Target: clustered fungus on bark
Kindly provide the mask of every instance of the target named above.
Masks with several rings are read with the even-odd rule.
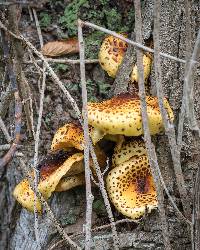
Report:
[[[115,78],[116,75],[119,67],[122,62],[125,55],[125,53],[128,47],[128,44],[120,39],[112,36],[107,36],[104,40],[101,46],[99,53],[99,62],[102,68],[107,72],[110,77]],[[144,80],[146,81],[150,75],[152,59],[150,55],[148,54],[144,54],[143,58],[144,74]],[[133,68],[130,78],[131,82],[138,82],[138,78],[137,65],[134,65]],[[127,36],[124,34],[120,34],[125,37]]]
[[[124,93],[102,102],[88,102],[88,119],[90,136],[93,143],[98,162],[102,170],[107,166],[107,157],[111,157],[112,161],[108,174],[105,177],[107,190],[110,200],[118,211],[129,218],[137,219],[149,212],[153,209],[157,207],[157,196],[144,142],[141,137],[143,134],[143,129],[140,100],[137,93]],[[66,191],[77,186],[85,184],[84,169],[84,136],[82,127],[77,123],[69,123],[58,129],[54,137],[51,146],[51,152],[38,166],[40,174],[38,189],[44,197],[46,199],[50,198],[53,192],[57,192]],[[122,61],[128,45],[120,39],[109,36],[103,41],[99,55],[99,61],[102,67],[111,77],[115,77],[118,69]],[[146,99],[148,120],[151,135],[159,134],[164,132],[164,126],[158,103],[158,98],[146,95]],[[21,205],[30,211],[34,212],[34,193],[27,179],[23,179],[15,188],[14,193],[15,197]],[[147,80],[150,74],[152,58],[148,55],[144,55],[143,59],[144,69],[144,80]],[[166,98],[164,98],[164,106],[167,112],[169,121],[173,122],[174,117],[173,112]],[[138,80],[137,66],[135,65],[131,74],[131,80],[137,82]],[[90,159],[90,167],[95,179],[96,174],[92,159]],[[38,198],[36,201],[36,207],[39,212],[42,212],[42,206]],[[105,145],[108,141],[112,141],[112,150],[107,151]]]

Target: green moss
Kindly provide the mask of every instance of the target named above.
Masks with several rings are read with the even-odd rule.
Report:
[[[41,28],[46,28],[51,25],[52,19],[52,18],[48,13],[42,12],[41,12],[39,16],[39,20]]]
[[[66,7],[64,11],[64,15],[60,17],[60,19],[59,21],[63,28],[67,28],[69,36],[73,36],[77,35],[77,27],[76,20],[77,22],[79,12],[81,7],[89,7],[88,2],[88,0],[75,0],[66,6]]]
[[[121,31],[122,29],[122,17],[121,15],[116,8],[114,8],[107,10],[108,9],[104,9],[104,12],[107,24],[107,28],[113,30],[117,31]]]
[[[101,45],[102,41],[105,36],[105,34],[99,31],[95,31],[91,33],[86,36],[85,37],[85,54],[86,58],[88,58],[93,59],[98,58],[98,52]]]

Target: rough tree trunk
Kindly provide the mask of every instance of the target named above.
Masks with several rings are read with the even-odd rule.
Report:
[[[33,250],[38,249],[34,237],[34,216],[18,206],[13,198],[11,194],[16,182],[20,180],[19,160],[14,159],[5,170],[1,178],[0,187],[0,249],[28,249]],[[184,2],[180,0],[174,1],[171,0],[167,1],[162,0],[160,41],[162,51],[168,53],[177,57],[184,58],[186,46],[185,43],[185,21]],[[145,218],[143,222],[133,229],[130,230],[121,228],[122,232],[120,235],[121,249],[164,249],[157,210]],[[80,217],[85,213],[84,206],[85,202],[84,189],[70,191],[66,193],[55,195],[51,202],[51,206],[56,215],[64,225],[75,218],[78,223],[74,226],[66,227],[67,232],[71,231],[82,230],[81,223],[85,220]],[[183,87],[184,65],[171,60],[162,58],[163,87],[176,115],[176,123],[178,120],[178,114],[180,107]],[[196,144],[195,138],[186,124],[184,135],[184,144],[182,152],[182,166],[190,200],[192,202],[192,195],[194,176],[198,167],[198,155],[200,151],[200,146]],[[166,136],[159,136],[155,138],[160,166],[167,185],[173,197],[178,205],[180,205],[180,201],[174,177],[173,167]],[[172,248],[176,250],[191,249],[190,232],[186,224],[177,219],[172,208],[166,198],[166,209],[169,226],[170,239],[172,244]],[[40,218],[40,239],[43,250],[61,238],[57,236],[55,229],[48,218]],[[153,5],[151,0],[146,0],[143,6],[144,38],[148,38],[152,34],[153,22]],[[95,233],[93,239],[94,249],[112,249],[112,239],[109,231],[99,233]],[[200,22],[200,2],[197,0],[191,4],[192,8],[191,12],[192,16],[192,44],[194,45],[195,39]],[[195,109],[198,121],[200,117],[200,101],[199,97],[200,87],[199,83],[200,77],[198,71],[198,75],[195,79]],[[70,249],[63,243],[54,249]],[[77,239],[79,244],[83,244],[83,236]],[[152,85],[154,85],[154,74],[151,78]],[[152,86],[152,94],[155,90]]]

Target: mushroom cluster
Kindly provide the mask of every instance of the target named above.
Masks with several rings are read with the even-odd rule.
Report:
[[[124,93],[107,100],[100,102],[88,102],[88,119],[90,136],[93,142],[99,165],[103,169],[106,165],[106,160],[109,155],[112,159],[112,165],[110,170],[105,178],[107,190],[111,201],[117,210],[124,215],[133,219],[137,219],[158,206],[154,181],[151,173],[144,141],[138,137],[143,135],[143,130],[140,99],[137,94]],[[53,192],[58,192],[65,191],[85,183],[84,170],[84,136],[82,128],[78,123],[69,123],[58,129],[52,141],[51,148],[51,152],[38,166],[40,176],[38,185],[38,189],[44,197],[46,199],[50,198]],[[127,43],[117,38],[109,36],[103,42],[99,54],[99,61],[103,69],[107,71],[109,75],[114,78],[123,59],[127,47]],[[164,132],[164,126],[158,103],[158,97],[146,96],[147,113],[150,132],[153,136]],[[24,207],[30,211],[34,211],[34,193],[29,183],[28,179],[23,179],[15,188],[13,194],[18,201]],[[148,55],[144,55],[143,59],[145,80],[149,77],[152,58]],[[173,122],[174,117],[173,112],[166,98],[164,98],[164,107],[168,115],[169,122]],[[138,82],[138,77],[137,66],[135,65],[131,74],[131,81]],[[101,142],[107,143],[112,140],[112,149],[108,152]],[[42,206],[38,198],[36,201],[36,208],[38,212],[42,212]],[[97,173],[90,158],[90,168],[95,178]],[[32,178],[35,176],[31,173]],[[113,141],[115,146],[113,147]]]
[[[80,125],[74,123],[70,123],[65,125],[58,130],[54,136],[51,146],[51,152],[43,161],[39,163],[38,168],[40,174],[40,178],[38,186],[38,189],[45,199],[49,199],[54,191],[59,191],[57,192],[65,191],[85,183],[84,170],[84,164],[83,160],[84,156],[82,152],[84,148],[83,141],[83,131]],[[23,179],[15,188],[13,194],[17,201],[24,207],[28,210],[34,212],[34,193],[29,183],[28,179]],[[99,146],[95,144],[95,152],[97,156],[98,162],[101,168],[105,167],[106,163],[106,156]],[[37,198],[36,205],[37,211],[40,212],[42,211],[42,207],[39,200]],[[95,176],[95,172],[91,159],[90,161],[90,167]],[[30,176],[34,177],[33,172]]]

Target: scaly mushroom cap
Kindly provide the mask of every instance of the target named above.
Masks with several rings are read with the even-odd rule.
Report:
[[[54,151],[64,149],[75,148],[79,150],[83,150],[84,149],[83,136],[83,131],[80,125],[73,123],[67,123],[69,124],[65,124],[63,127],[59,128],[54,136],[51,146],[51,150]]]
[[[109,76],[114,78],[116,75],[118,69],[123,59],[123,58],[128,46],[127,43],[118,38],[111,36],[109,36],[105,38],[101,46],[99,53],[99,62],[103,69],[107,72]]]
[[[81,161],[83,167],[83,157],[84,157],[82,153],[76,153],[65,160],[60,166],[58,164],[56,167],[46,166],[43,169],[41,174],[40,172],[41,179],[38,185],[38,189],[44,197],[46,199],[48,199],[55,190],[61,179],[63,177],[72,169],[75,167],[74,164]],[[15,188],[13,194],[17,201],[24,207],[33,212],[34,210],[34,193],[31,188],[31,187],[26,179],[23,179]],[[39,200],[37,198],[36,205],[38,212],[41,212],[41,205]],[[74,185],[71,180],[72,187],[70,188],[74,187]]]
[[[144,155],[139,157],[134,157],[127,161],[112,169],[109,173],[106,180],[108,193],[110,198],[116,209],[124,215],[133,219],[138,219],[146,213],[157,207],[157,198],[155,189],[155,185],[152,177],[148,160],[147,156]]]
[[[90,125],[108,134],[120,134],[128,136],[138,136],[143,134],[142,121],[140,105],[140,100],[138,96],[129,94],[121,94],[109,100],[104,101],[100,103],[88,103],[88,121]],[[164,131],[163,120],[159,109],[157,97],[146,96],[147,110],[149,122],[150,131],[151,135],[160,133]],[[173,121],[173,112],[169,105],[167,99],[164,99],[164,107],[166,108],[170,121]]]
[[[135,139],[132,141],[126,142],[125,141],[119,149],[119,147],[115,147],[114,153],[112,157],[112,167],[114,167],[123,163],[129,160],[133,157],[139,157],[147,154],[146,148],[143,140],[139,139]]]
[[[101,46],[99,53],[99,62],[102,68],[107,72],[109,76],[115,78],[119,67],[122,62],[123,58],[128,47],[128,44],[124,41],[120,39],[113,36],[107,36],[104,40]],[[147,80],[150,74],[152,60],[150,56],[144,54],[143,58],[144,74],[144,80]],[[134,82],[134,81],[138,82],[138,77],[137,66],[135,65],[131,74],[131,81]],[[128,37],[126,35],[122,34],[124,37]]]

